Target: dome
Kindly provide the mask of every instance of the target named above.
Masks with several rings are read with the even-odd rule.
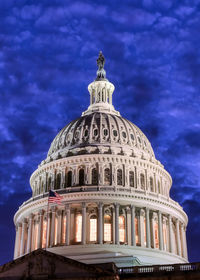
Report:
[[[135,154],[140,152],[148,154],[150,156],[154,157],[154,153],[150,143],[147,138],[138,127],[129,121],[120,116],[99,112],[95,112],[88,115],[85,115],[71,122],[60,131],[53,141],[50,148],[48,152],[48,156],[53,156],[57,154],[62,154],[72,150],[76,148],[83,148],[91,146],[96,147],[101,146],[114,147],[121,147],[122,152],[124,148],[132,149]]]

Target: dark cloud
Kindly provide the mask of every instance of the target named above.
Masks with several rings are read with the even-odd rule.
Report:
[[[86,86],[95,78],[97,53],[101,50],[105,53],[107,76],[114,83],[116,88],[113,98],[114,104],[124,117],[132,121],[142,129],[151,142],[157,157],[171,174],[174,182],[171,191],[172,197],[180,202],[189,216],[188,238],[190,261],[198,261],[198,247],[199,221],[197,214],[200,209],[199,197],[200,177],[199,173],[200,137],[199,133],[200,121],[200,99],[199,90],[200,62],[199,58],[200,40],[199,26],[200,22],[199,6],[200,2],[195,0],[173,1],[146,0],[140,1],[88,1],[29,0],[14,0],[0,1],[0,129],[1,133],[0,140],[0,186],[1,244],[0,263],[6,262],[13,257],[14,229],[12,218],[19,205],[31,195],[29,180],[31,174],[45,157],[51,142],[60,129],[77,117],[89,106],[89,96]]]

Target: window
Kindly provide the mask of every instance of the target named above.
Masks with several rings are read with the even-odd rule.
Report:
[[[153,192],[154,191],[153,188],[153,179],[154,178],[150,177],[150,191]]]
[[[88,130],[86,129],[84,133],[84,137],[87,137],[88,135]]]
[[[93,242],[97,241],[97,220],[96,216],[92,215],[94,216],[91,216],[90,221],[90,241],[94,241]]]
[[[104,171],[104,184],[106,185],[110,185],[110,176],[111,178],[110,173],[110,169],[108,168],[107,167]]]
[[[123,243],[125,243],[125,217],[123,216],[119,216],[119,241]]]
[[[129,181],[130,187],[134,187],[134,173],[135,172],[131,171],[129,173]]]
[[[117,134],[118,136],[117,130],[113,130],[113,136],[117,137]]]
[[[158,250],[159,247],[159,243],[158,230],[158,221],[155,221],[154,225],[155,235],[155,246]]]
[[[131,139],[134,140],[134,135],[132,134],[130,134]]]
[[[54,241],[54,245],[58,244],[57,243],[57,239],[58,225],[58,219],[59,218],[55,217],[55,232]]]
[[[139,234],[138,223],[138,219],[139,218],[135,217],[135,235],[136,245],[139,246]]]
[[[38,224],[35,220],[34,229],[34,250],[38,249],[37,245],[38,241]]]
[[[96,136],[98,135],[98,129],[94,129],[93,133],[95,137]]]
[[[98,185],[98,173],[96,168],[93,168],[92,171],[92,185]]]
[[[85,185],[84,184],[84,169],[80,169],[79,172],[79,186]]]
[[[60,188],[61,180],[61,174],[59,174],[61,173],[57,174],[56,178],[56,182],[55,189],[59,189]]]
[[[112,240],[112,231],[111,216],[109,215],[105,215],[104,218],[104,241],[107,242],[111,242]]]
[[[81,242],[82,230],[82,216],[81,214],[77,214],[76,217],[76,226],[75,241],[77,242]]]
[[[122,185],[122,171],[123,170],[119,169],[117,171],[117,185]]]
[[[104,136],[107,136],[108,135],[108,131],[109,130],[105,129],[104,129],[103,133],[104,131]]]
[[[43,220],[43,224],[42,239],[42,248],[46,248],[46,244],[47,230],[47,220]]]
[[[126,138],[126,132],[123,131],[122,134],[123,137]]]
[[[140,174],[140,181],[141,189],[145,189],[145,179],[144,174]]]
[[[72,171],[68,171],[66,174],[65,179],[65,186],[67,187],[71,187],[72,185]]]

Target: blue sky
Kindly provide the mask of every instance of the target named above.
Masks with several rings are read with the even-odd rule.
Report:
[[[89,106],[89,95],[87,91],[87,85],[94,80],[96,73],[96,59],[101,49],[106,57],[106,69],[108,79],[115,84],[116,89],[113,98],[114,107],[121,112],[122,116],[130,120],[140,127],[152,144],[157,158],[162,162],[173,178],[171,196],[181,204],[188,215],[189,222],[187,235],[190,261],[199,261],[200,207],[200,93],[200,31],[200,1],[187,0],[179,1],[166,0],[106,1],[82,0],[78,1],[38,0],[8,0],[0,2],[0,170],[0,265],[13,258],[14,234],[13,216],[20,204],[31,196],[29,177],[41,161],[45,158],[51,142],[59,130],[72,120],[78,117]]]

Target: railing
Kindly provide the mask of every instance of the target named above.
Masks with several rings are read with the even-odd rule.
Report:
[[[127,274],[132,274],[151,273],[164,272],[183,271],[200,271],[200,263],[191,263],[189,264],[181,264],[163,265],[144,266],[141,266],[118,268],[118,274],[122,275]]]

